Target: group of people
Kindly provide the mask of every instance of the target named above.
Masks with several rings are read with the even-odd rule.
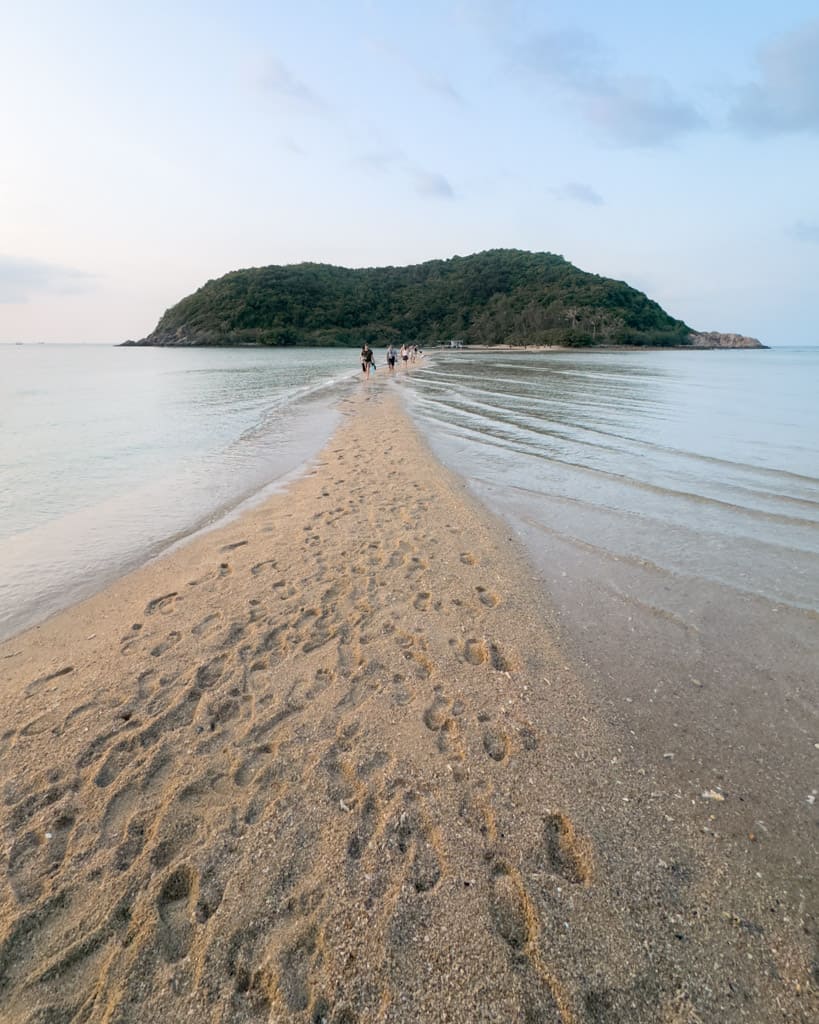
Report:
[[[423,357],[423,350],[416,344],[409,346],[403,343],[400,349],[400,358],[405,369],[409,363],[414,362]],[[365,377],[375,370],[374,352],[366,341],[362,347],[360,356],[361,360],[362,371]],[[386,351],[387,366],[390,372],[394,372],[399,353],[394,345],[390,344]]]

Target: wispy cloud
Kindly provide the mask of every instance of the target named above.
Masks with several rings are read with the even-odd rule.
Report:
[[[414,191],[419,195],[427,198],[452,200],[456,198],[455,188],[444,174],[419,166],[400,148],[384,146],[372,149],[358,156],[356,162],[371,172],[379,174],[399,174],[410,182]]]
[[[386,173],[409,163],[407,156],[403,151],[397,148],[386,146],[376,147],[356,156],[356,162],[369,170],[379,173]]]
[[[316,114],[328,114],[331,109],[330,103],[307,83],[299,78],[277,56],[271,56],[267,61],[258,81],[259,86],[265,91],[274,95],[293,108]]]
[[[652,147],[665,145],[688,133],[706,127],[706,121],[691,103],[676,96],[670,84],[662,78],[619,74],[612,69],[610,54],[596,37],[589,33],[572,30],[538,35],[522,47],[519,54],[520,62],[543,81],[569,96],[587,122],[605,139],[620,146]]]
[[[302,157],[306,156],[307,152],[304,147],[291,136],[282,136],[279,140],[279,148],[294,155]]]
[[[807,23],[798,30],[783,36],[761,49],[758,55],[759,73],[758,79],[739,90],[738,97],[730,113],[730,120],[734,127],[751,136],[761,137],[798,132],[819,133],[819,20]]]
[[[415,168],[412,173],[416,192],[422,196],[452,200],[456,197],[454,190],[448,179],[442,174]]]
[[[569,182],[552,190],[557,197],[562,200],[572,201],[590,205],[599,206],[605,204],[602,196],[588,184],[576,182]]]
[[[462,94],[455,86],[450,79],[443,75],[418,71],[418,79],[421,85],[433,94],[461,107],[466,106],[466,102]]]
[[[802,220],[792,225],[788,231],[789,235],[799,241],[803,242],[819,244],[819,223],[815,222],[810,222]]]
[[[393,68],[404,68],[424,90],[455,105],[462,107],[467,105],[464,97],[451,80],[448,75],[428,68],[418,62],[403,49],[393,43],[380,39],[371,39],[369,44],[373,51],[387,59]]]
[[[79,293],[88,290],[95,276],[86,272],[49,263],[9,256],[0,255],[0,304],[24,303],[36,296],[47,293],[58,294]]]

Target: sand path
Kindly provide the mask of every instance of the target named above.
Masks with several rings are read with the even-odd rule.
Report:
[[[811,934],[772,902],[777,898],[685,815],[686,796],[655,790],[651,772],[620,748],[556,644],[548,613],[514,542],[431,457],[385,381],[368,383],[345,407],[345,420],[311,473],[242,518],[196,540],[0,648],[0,1018],[5,1022],[371,1022],[588,1022],[809,1021],[817,1009]]]

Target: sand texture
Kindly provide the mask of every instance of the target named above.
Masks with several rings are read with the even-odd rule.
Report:
[[[807,909],[791,908],[718,831],[719,799],[663,788],[603,719],[561,650],[539,591],[515,543],[432,458],[385,381],[368,383],[344,408],[344,422],[310,473],[267,503],[122,580],[103,593],[0,646],[0,1018],[5,1024],[91,1022],[505,1022],[655,1022],[816,1021],[815,930]]]

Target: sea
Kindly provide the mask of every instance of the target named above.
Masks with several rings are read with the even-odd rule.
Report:
[[[762,351],[482,352],[436,350],[393,381],[438,458],[467,480],[477,497],[511,523],[535,559],[554,564],[554,545],[654,574],[658,588],[668,581],[715,585],[769,602],[773,608],[819,611],[819,348],[781,348]],[[83,345],[2,345],[0,354],[0,635],[7,636],[98,587],[304,469],[339,421],[338,401],[361,383],[356,349],[165,349]]]
[[[527,551],[533,574],[554,610],[553,626],[596,683],[600,706],[622,721],[626,703],[628,728],[649,730],[674,707],[689,722],[697,713],[690,696],[710,687],[709,715],[718,705],[729,720],[757,718],[753,757],[771,759],[764,721],[790,721],[788,742],[804,743],[814,757],[819,736],[819,348],[782,347],[766,350],[718,351],[641,350],[565,352],[430,350],[421,362],[389,379],[435,454]],[[86,345],[4,345],[0,347],[0,638],[9,638],[303,473],[340,421],[340,403],[362,385],[356,349],[165,349]],[[377,380],[387,377],[383,351],[376,350]]]
[[[58,344],[50,345],[0,345],[0,640],[95,592],[118,577],[268,491],[285,485],[324,444],[339,420],[338,399],[351,384],[358,352],[338,349],[174,349]]]

